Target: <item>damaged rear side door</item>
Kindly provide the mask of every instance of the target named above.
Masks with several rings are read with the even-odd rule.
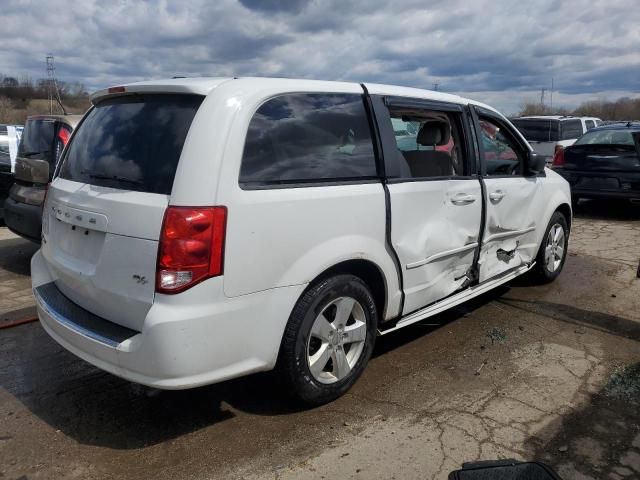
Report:
[[[536,230],[544,226],[538,225],[542,211],[541,198],[541,176],[527,176],[525,167],[528,149],[506,121],[496,113],[474,106],[474,120],[479,146],[482,179],[485,186],[485,200],[486,210],[479,264],[479,282],[484,281],[533,261],[536,255],[538,247]]]
[[[402,273],[404,300],[403,314],[408,314],[465,288],[476,279],[475,259],[478,253],[482,211],[482,198],[481,185],[470,153],[474,149],[469,137],[467,118],[461,105],[415,99],[393,97],[373,98],[384,154],[386,181],[390,199],[391,241],[398,258]]]

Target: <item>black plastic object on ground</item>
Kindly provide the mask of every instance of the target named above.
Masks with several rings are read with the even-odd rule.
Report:
[[[449,473],[448,480],[563,480],[548,466],[539,462],[519,462],[515,460],[499,460],[497,461],[483,461],[463,464],[463,469]]]

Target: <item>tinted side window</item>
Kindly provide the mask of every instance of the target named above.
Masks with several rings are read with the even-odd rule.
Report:
[[[370,130],[362,96],[355,94],[300,94],[283,95],[270,99],[257,110],[249,125],[243,156],[239,181],[243,186],[258,186],[262,184],[280,184],[331,181],[375,178],[377,174],[375,159]]]
[[[529,141],[538,141],[540,142],[555,141],[559,140],[559,123],[557,120],[535,119],[512,119],[512,122],[524,137]]]
[[[523,170],[525,154],[513,135],[505,128],[500,125],[492,119],[480,117],[480,140],[482,144],[483,158],[487,176],[521,175]]]
[[[392,108],[390,110],[391,121],[402,168],[401,178],[420,178],[460,176],[465,174],[465,164],[464,145],[459,114],[424,109],[410,108]]]
[[[561,122],[561,130],[562,140],[574,139],[580,137],[583,133],[582,128],[582,124],[581,120],[567,120]]]
[[[589,130],[595,127],[595,122],[592,120],[587,120],[585,121],[586,127],[586,129]]]

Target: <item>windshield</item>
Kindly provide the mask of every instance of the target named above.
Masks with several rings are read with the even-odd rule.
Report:
[[[559,140],[559,122],[556,120],[532,119],[512,119],[512,122],[524,137],[529,141],[537,141],[542,142]]]
[[[73,138],[66,152],[60,172],[61,178],[94,185],[153,193],[170,194],[181,151],[189,128],[203,97],[194,95],[136,94],[104,100],[88,113]]]
[[[609,145],[629,145],[633,147],[634,143],[632,132],[628,130],[601,130],[597,131],[588,132],[578,139],[575,143],[575,145],[586,145],[590,144]]]

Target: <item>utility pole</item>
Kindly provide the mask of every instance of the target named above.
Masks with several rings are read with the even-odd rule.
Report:
[[[541,89],[540,105],[543,107],[544,107],[544,103],[545,93],[546,89],[544,88]]]
[[[433,83],[433,87],[434,91],[438,91],[439,83]]]
[[[62,103],[56,78],[55,73],[54,56],[51,54],[46,55],[47,83],[47,87],[48,97],[50,109],[50,114],[53,114],[53,107],[54,101],[58,103],[62,110],[66,116],[66,111]]]
[[[552,114],[553,112],[553,98],[554,82],[554,78],[552,77],[551,81],[550,100],[550,108]]]

